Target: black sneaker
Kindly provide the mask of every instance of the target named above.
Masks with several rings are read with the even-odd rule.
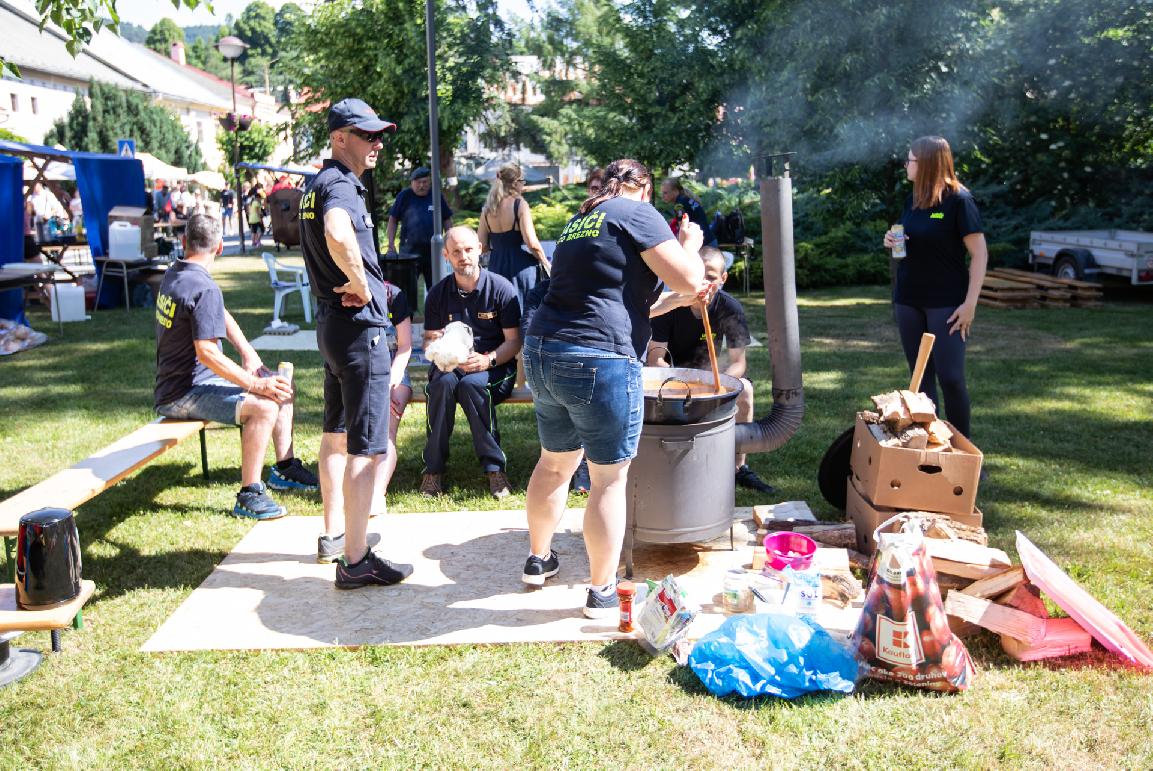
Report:
[[[335,588],[349,590],[371,585],[386,586],[399,583],[412,574],[412,565],[391,563],[370,549],[362,560],[351,565],[343,558],[336,563]]]
[[[334,537],[323,535],[318,538],[317,553],[317,562],[322,564],[336,562],[344,556],[345,542],[345,537],[343,533]],[[367,546],[370,550],[380,542],[381,536],[377,533],[368,533],[366,537]]]
[[[738,468],[735,474],[735,481],[737,485],[745,488],[754,490],[767,495],[775,494],[777,489],[763,480],[746,464]]]
[[[267,495],[266,489],[263,483],[259,482],[242,488],[237,494],[235,504],[231,514],[238,517],[260,520],[269,520],[283,517],[287,513],[286,508],[278,504]]]
[[[594,619],[607,618],[617,615],[619,608],[619,600],[614,587],[607,594],[601,594],[589,587],[583,612],[585,617]]]
[[[548,558],[543,560],[535,555],[530,555],[525,564],[522,575],[522,581],[527,584],[542,587],[546,579],[556,575],[559,570],[559,560],[555,551],[550,551]]]
[[[269,474],[268,485],[271,489],[280,491],[293,490],[315,491],[319,489],[319,481],[315,474],[305,468],[299,458],[293,458],[288,461],[289,465],[282,470],[276,465],[272,466]]]

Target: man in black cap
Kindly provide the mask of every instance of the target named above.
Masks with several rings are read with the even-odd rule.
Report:
[[[410,186],[399,193],[390,210],[387,230],[388,250],[390,254],[396,252],[395,244],[398,222],[401,226],[401,253],[419,255],[418,267],[424,279],[426,292],[433,286],[431,244],[433,234],[433,200],[430,194],[431,186],[431,170],[426,167],[418,167],[410,174]],[[443,230],[447,232],[452,226],[452,211],[441,194]]]
[[[374,500],[382,496],[389,433],[390,361],[386,335],[387,311],[383,277],[373,242],[374,225],[365,203],[366,189],[359,177],[375,166],[385,133],[395,131],[396,125],[382,119],[361,99],[345,99],[331,106],[328,116],[332,156],[309,184],[300,202],[301,244],[313,294],[318,299],[317,342],[324,361],[324,415],[319,467],[326,533],[318,540],[318,561],[337,561],[335,587],[342,589],[399,583],[412,573],[411,565],[394,564],[373,552],[366,531]]]

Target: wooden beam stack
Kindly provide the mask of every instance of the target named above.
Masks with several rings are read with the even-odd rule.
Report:
[[[1056,277],[1010,268],[999,268],[988,271],[982,289],[981,297],[997,302],[997,292],[1020,293],[1031,289],[1037,293],[1037,301],[1041,307],[1099,307],[1102,302],[1102,288],[1100,284],[1079,280],[1054,278]],[[1018,305],[995,305],[986,303],[992,307],[1031,307]]]

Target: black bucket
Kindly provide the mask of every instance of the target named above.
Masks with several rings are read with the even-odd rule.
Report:
[[[16,568],[16,596],[18,606],[23,609],[40,610],[56,607],[75,599],[81,592],[81,556],[78,534],[73,513],[65,509],[45,508],[20,517],[19,523]]]

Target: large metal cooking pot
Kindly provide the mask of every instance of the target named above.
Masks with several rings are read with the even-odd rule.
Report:
[[[714,380],[711,371],[683,368],[643,367],[642,374],[644,393],[644,407],[643,422],[650,424],[688,424],[721,419],[735,412],[737,398],[742,388],[741,380],[724,374],[720,376],[723,393],[713,394]]]

